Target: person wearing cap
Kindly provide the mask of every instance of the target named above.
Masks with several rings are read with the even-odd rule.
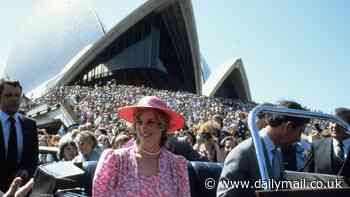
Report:
[[[254,188],[254,183],[259,180],[261,180],[258,162],[253,141],[252,138],[248,138],[236,146],[227,156],[225,160],[223,169],[220,178],[217,190],[217,197],[253,196],[255,196],[254,191],[259,188]],[[299,139],[308,121],[309,120],[303,118],[278,115],[269,115],[267,119],[267,126],[260,131],[259,134],[262,144],[265,157],[265,161],[268,171],[269,178],[276,180],[283,180],[283,167],[281,151],[281,147],[294,143]],[[280,101],[277,106],[287,108],[303,110],[304,109],[300,104],[293,101],[286,101]],[[251,184],[247,188],[241,187],[228,187],[229,182],[226,181],[245,181]]]
[[[130,147],[114,150],[111,149],[104,151],[97,165],[93,183],[92,195],[96,197],[111,196],[133,197],[136,196],[169,196],[190,197],[190,191],[189,180],[187,168],[187,162],[184,157],[169,152],[164,146],[168,133],[172,133],[184,126],[184,120],[182,116],[169,108],[160,98],[153,96],[145,96],[137,104],[130,106],[123,107],[118,109],[118,116],[123,119],[131,123],[136,132],[136,143]]]
[[[339,125],[335,123],[330,123],[329,127],[331,132],[331,137],[320,140],[312,143],[311,151],[305,167],[305,171],[318,173],[331,174],[336,174],[340,173],[341,168],[348,167],[344,165],[347,158],[349,154],[350,148],[350,135],[346,131],[346,130]],[[335,111],[335,115],[342,119],[350,125],[350,109],[344,108],[337,108]],[[350,176],[349,170],[343,174],[342,175]],[[350,164],[346,163],[348,165]]]

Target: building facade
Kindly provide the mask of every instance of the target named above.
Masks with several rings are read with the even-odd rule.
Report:
[[[107,31],[97,13],[81,1],[71,1],[65,0],[58,4],[47,4],[46,8],[32,16],[15,44],[7,60],[5,71],[5,75],[11,78],[18,79],[24,84],[24,89],[28,97],[39,97],[54,87],[65,85],[88,85],[103,84],[112,79],[121,84],[140,85],[161,89],[180,90],[210,96],[220,96],[251,101],[249,85],[242,61],[238,58],[216,70],[210,68],[200,53],[197,31],[191,0],[149,0],[128,11],[113,28]]]

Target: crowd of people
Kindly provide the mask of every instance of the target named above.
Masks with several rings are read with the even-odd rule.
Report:
[[[168,106],[181,114],[185,120],[185,126],[172,134],[178,141],[186,141],[197,154],[186,155],[188,160],[204,160],[214,162],[224,162],[226,155],[238,144],[251,136],[247,124],[247,115],[250,110],[257,105],[256,103],[224,98],[216,98],[193,94],[188,92],[161,90],[145,87],[139,87],[127,85],[119,85],[111,81],[105,85],[92,87],[80,86],[64,86],[53,89],[46,95],[34,101],[35,104],[43,104],[54,105],[63,102],[68,102],[76,113],[80,118],[80,123],[71,128],[62,128],[58,134],[49,135],[44,131],[39,133],[39,145],[55,146],[63,150],[62,143],[66,144],[65,140],[70,138],[64,137],[60,141],[61,136],[68,132],[74,136],[80,131],[90,132],[92,140],[98,142],[93,144],[92,149],[100,153],[107,148],[121,148],[124,144],[136,137],[131,125],[117,116],[117,109],[120,107],[134,104],[141,98],[148,95],[155,95],[162,99]],[[307,127],[306,135],[303,135],[303,147],[309,149],[309,143],[322,137],[329,137],[331,132],[327,128],[327,121],[319,120],[313,120]],[[177,147],[174,147],[171,140],[167,147],[175,152]],[[77,144],[74,153],[78,155],[78,146]],[[42,162],[46,162],[47,158],[42,158]]]
[[[37,129],[33,121],[18,113],[22,89],[18,81],[5,81],[0,82],[1,108],[0,117],[4,130],[0,137],[8,140],[4,147],[5,154],[0,154],[4,158],[6,171],[1,173],[1,191],[17,192],[10,184],[19,185],[18,182],[28,183],[22,190],[29,191],[33,184],[33,180],[29,180],[38,164],[58,160],[79,163],[87,161],[98,161],[93,188],[93,196],[103,196],[107,193],[115,194],[116,190],[122,191],[121,196],[132,196],[137,192],[141,195],[156,195],[172,193],[178,196],[189,196],[187,167],[185,161],[199,161],[220,162],[224,164],[221,179],[234,179],[255,180],[259,178],[257,163],[247,123],[248,112],[257,105],[256,103],[224,98],[207,97],[179,91],[158,90],[146,87],[138,87],[126,85],[118,85],[112,81],[102,86],[89,87],[79,86],[68,86],[55,88],[43,97],[26,103],[27,109],[43,104],[52,105],[64,102],[69,104],[73,110],[80,118],[80,122],[67,128],[63,127],[58,131],[50,134],[43,128]],[[259,134],[266,147],[270,177],[281,180],[283,169],[334,174],[338,172],[348,175],[349,168],[344,168],[350,147],[350,136],[339,125],[322,121],[259,113],[257,119],[256,126],[261,130]],[[253,190],[238,190],[227,188],[219,183],[217,196],[252,195]],[[57,159],[45,154],[38,154],[38,146],[57,147]],[[346,108],[335,109],[335,115],[347,122],[350,122],[350,110]],[[306,110],[299,104],[292,101],[282,101],[276,106]],[[334,151],[334,157],[323,157],[325,152]],[[168,182],[169,187],[160,186],[160,182]],[[335,157],[340,158],[335,164]],[[119,171],[115,171],[115,167],[119,167]],[[126,184],[134,185],[129,188]],[[26,134],[29,130],[31,135]]]
[[[187,126],[191,127],[199,123],[202,123],[209,119],[215,115],[220,115],[223,119],[223,127],[228,129],[234,127],[235,122],[238,118],[240,112],[249,112],[257,103],[223,98],[208,97],[191,93],[179,91],[158,90],[156,89],[145,87],[138,87],[127,85],[116,85],[113,81],[103,86],[88,87],[84,86],[67,86],[54,88],[45,96],[35,100],[35,103],[45,103],[49,105],[54,105],[68,99],[74,106],[77,112],[82,115],[81,124],[88,122],[94,123],[94,125],[104,124],[105,126],[109,127],[110,120],[116,120],[116,110],[118,107],[136,103],[142,96],[151,95],[157,96],[164,100],[171,108],[180,113],[185,117]]]
[[[133,136],[132,129],[129,128],[126,121],[121,120],[117,115],[117,109],[122,106],[131,105],[144,96],[151,95],[157,96],[163,100],[168,106],[181,114],[185,119],[185,126],[174,134],[177,137],[188,140],[191,146],[204,157],[211,161],[216,161],[223,162],[224,157],[220,156],[224,149],[225,143],[228,150],[249,136],[247,125],[247,113],[257,104],[252,102],[244,102],[240,100],[235,100],[223,98],[213,98],[180,91],[176,92],[165,90],[160,90],[144,87],[138,87],[127,85],[118,85],[111,82],[103,86],[88,87],[74,86],[68,86],[55,88],[46,95],[34,101],[34,103],[53,105],[62,102],[69,102],[74,110],[80,117],[80,122],[76,129],[83,130],[88,130],[93,133],[98,142],[105,143],[100,147],[120,147],[120,143]],[[210,159],[208,157],[207,149],[213,150],[212,146],[201,142],[203,136],[206,143],[209,139],[210,144],[215,144],[216,156]],[[50,137],[55,139],[58,135]],[[209,133],[206,137],[204,133]],[[46,133],[44,138],[48,138]],[[197,144],[197,137],[199,139]]]
[[[180,140],[185,140],[206,160],[218,162],[223,162],[227,154],[231,149],[249,136],[247,124],[247,114],[257,104],[252,102],[246,102],[224,98],[218,98],[208,97],[180,91],[177,92],[165,90],[161,90],[145,87],[138,87],[127,85],[117,85],[112,81],[103,86],[88,87],[84,86],[70,86],[58,87],[52,90],[46,95],[34,101],[34,103],[53,105],[62,102],[68,102],[72,105],[74,110],[80,117],[80,123],[76,128],[79,130],[87,130],[93,133],[101,149],[113,147],[121,147],[121,143],[133,137],[132,129],[130,129],[126,122],[120,119],[117,115],[117,109],[122,106],[134,104],[138,100],[144,96],[149,95],[154,95],[164,100],[167,105],[184,116],[185,120],[185,127],[174,134]],[[319,139],[322,135],[326,137],[331,132],[323,132],[327,127],[327,122],[320,120],[313,120],[312,124],[308,124],[308,136],[310,143],[314,138]],[[58,135],[49,137],[57,140]],[[38,138],[47,138],[48,134],[44,136]],[[59,146],[57,142],[55,146]]]

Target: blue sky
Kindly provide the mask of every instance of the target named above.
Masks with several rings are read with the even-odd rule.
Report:
[[[280,99],[290,99],[295,100],[307,106],[329,112],[338,106],[350,107],[350,98],[349,89],[347,87],[350,71],[348,64],[348,55],[350,47],[350,28],[347,24],[350,14],[346,13],[350,6],[350,1],[343,0],[329,1],[324,0],[304,1],[240,0],[226,1],[192,0],[195,16],[201,52],[210,66],[217,67],[232,57],[239,57],[243,60],[248,78],[253,100],[259,102],[274,102]],[[15,38],[20,24],[32,12],[33,1],[25,0],[21,1],[15,0],[3,2],[0,11],[0,21],[2,25],[0,40],[0,63],[2,64],[9,51],[11,43]],[[122,10],[128,10],[143,2],[142,0],[132,0],[124,1],[106,0],[102,1],[90,0],[89,4],[94,7],[107,28],[111,28],[123,14]]]

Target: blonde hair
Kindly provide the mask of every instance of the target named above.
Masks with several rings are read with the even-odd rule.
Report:
[[[74,141],[75,137],[82,131],[80,129],[73,129],[71,132],[71,137]]]
[[[217,122],[213,121],[209,120],[211,121],[208,121],[201,125],[198,131],[198,134],[205,133],[206,133],[210,134],[214,136],[216,135],[216,131],[220,128],[220,126]]]

